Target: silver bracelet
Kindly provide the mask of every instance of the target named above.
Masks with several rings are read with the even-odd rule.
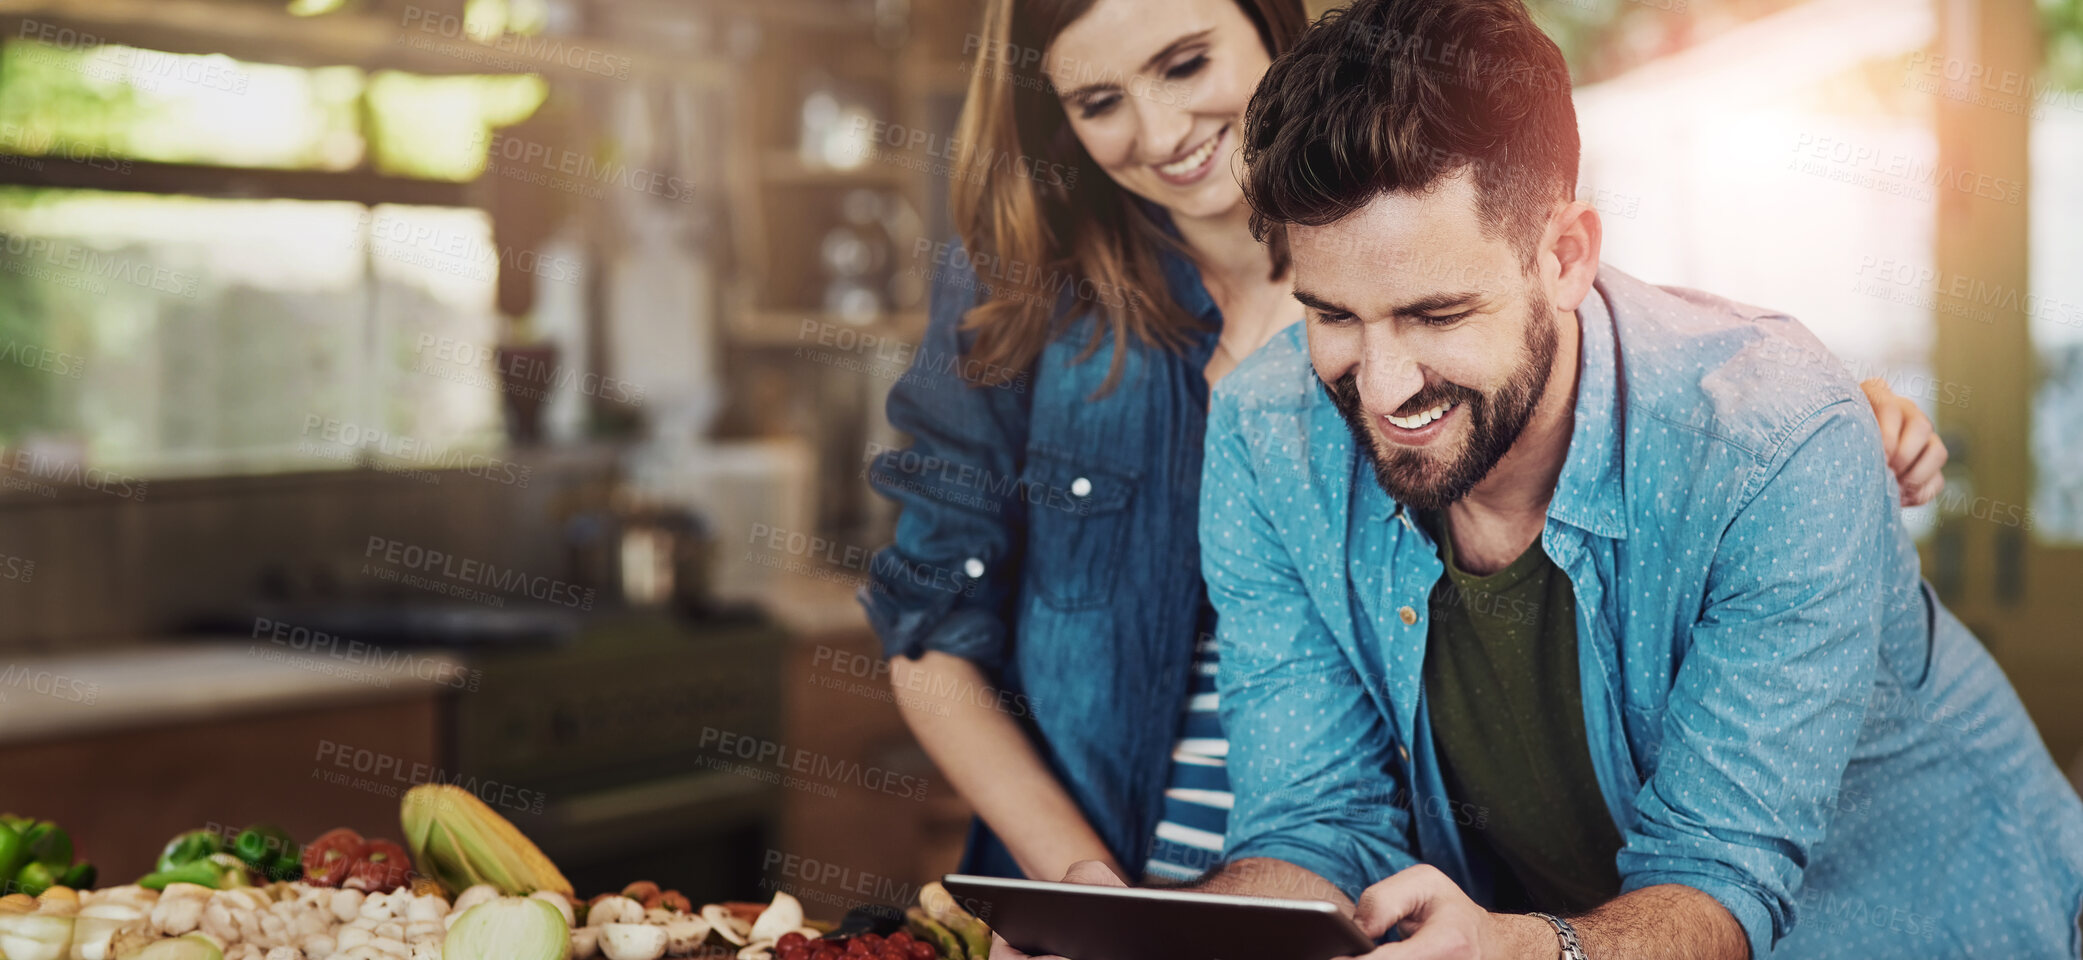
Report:
[[[1589,960],[1582,948],[1573,926],[1567,920],[1545,913],[1535,912],[1530,915],[1544,920],[1554,928],[1561,948],[1560,960]]]

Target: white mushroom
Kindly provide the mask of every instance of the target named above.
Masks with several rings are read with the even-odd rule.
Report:
[[[635,900],[617,895],[604,898],[589,908],[586,925],[596,927],[608,924],[639,924],[643,922],[645,912],[643,907]]]
[[[329,901],[329,907],[333,916],[343,923],[354,920],[359,914],[366,896],[361,890],[344,889],[334,892]]]
[[[751,925],[741,920],[720,904],[708,904],[701,908],[701,918],[711,925],[712,930],[734,946],[742,946],[748,944]]]
[[[209,888],[194,884],[176,883],[168,886],[153,908],[151,915],[152,928],[164,936],[180,936],[196,929],[210,900],[212,892]]]
[[[698,917],[681,916],[664,924],[664,928],[668,935],[668,953],[675,956],[683,956],[695,952],[706,939],[710,929],[710,923]]]
[[[381,922],[392,919],[399,907],[399,898],[393,894],[375,893],[366,896],[358,912],[359,918]],[[409,901],[409,895],[405,898]]]
[[[299,901],[293,909],[295,932],[298,940],[312,935],[329,934],[334,926],[334,919],[329,910],[315,902],[307,902]]]
[[[374,937],[368,929],[356,926],[348,925],[340,928],[335,935],[337,952],[347,952],[367,944]]]
[[[405,914],[407,920],[414,922],[439,921],[450,912],[448,902],[438,894],[427,894],[413,898]]]
[[[430,940],[439,943],[444,937],[446,928],[438,921],[416,921],[404,926],[404,937],[408,942],[417,943]]]
[[[457,915],[477,905],[497,898],[500,894],[496,887],[488,884],[476,884],[459,893],[450,911],[450,915]]]
[[[736,955],[737,960],[771,960],[773,953],[773,940],[758,940],[740,949]]]
[[[292,930],[290,921],[281,913],[270,911],[259,915],[260,938],[256,941],[274,945],[280,945],[292,939]]]
[[[784,934],[796,931],[804,925],[804,911],[799,901],[784,891],[777,891],[772,902],[759,916],[751,928],[749,938],[755,941],[774,941]]]
[[[576,921],[575,911],[569,899],[555,891],[538,891],[528,895],[532,898],[542,900],[551,904],[563,915],[567,926],[575,925]]]
[[[573,960],[589,960],[597,954],[599,927],[576,927],[571,930],[571,953]]]
[[[640,923],[608,923],[600,926],[600,948],[609,960],[656,960],[665,955],[668,942],[667,932],[662,927]]]

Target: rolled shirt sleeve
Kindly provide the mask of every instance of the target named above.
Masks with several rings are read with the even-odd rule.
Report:
[[[1820,410],[1760,467],[1750,495],[1723,535],[1710,568],[1706,597],[1667,703],[1657,769],[1634,800],[1638,816],[1617,859],[1623,892],[1663,883],[1685,884],[1717,898],[1743,926],[1756,959],[1765,958],[1795,923],[1795,899],[1805,870],[1828,828],[1836,794],[1854,749],[1874,680],[1883,593],[1877,570],[1893,520],[1876,428],[1865,408],[1844,402]]]
[[[978,281],[962,248],[953,247],[938,268],[927,330],[905,375],[892,386],[886,406],[889,422],[912,439],[908,446],[874,453],[867,472],[872,487],[901,506],[893,543],[872,556],[868,578],[857,594],[888,656],[918,657],[930,649],[961,656],[995,673],[1006,661],[1012,604],[1020,569],[1016,546],[1026,511],[1019,482],[1027,436],[1030,397],[1027,371],[1013,372],[1009,383],[979,386],[970,378],[982,364],[964,353],[971,339],[961,329],[964,314],[978,301]]]
[[[1417,862],[1412,853],[1410,806],[1386,720],[1370,699],[1360,675],[1320,616],[1287,548],[1262,504],[1246,436],[1240,432],[1235,404],[1218,391],[1211,409],[1201,490],[1200,529],[1204,574],[1218,619],[1220,715],[1230,739],[1228,767],[1236,801],[1228,823],[1227,860],[1261,857],[1281,860],[1312,871],[1356,899],[1367,886]]]

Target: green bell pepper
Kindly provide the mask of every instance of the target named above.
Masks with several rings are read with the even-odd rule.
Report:
[[[59,880],[59,884],[78,891],[91,889],[98,875],[98,869],[90,862],[82,861],[72,865]]]
[[[156,864],[156,871],[165,872],[206,858],[211,855],[225,852],[222,837],[215,831],[203,829],[189,831],[176,836],[166,845]]]
[[[164,870],[149,874],[139,880],[137,885],[163,891],[167,885],[174,883],[190,883],[217,889],[230,889],[236,887],[250,886],[244,863],[231,854],[217,853]]]
[[[28,852],[18,832],[11,826],[0,822],[0,888],[11,887],[15,877],[28,857]],[[13,892],[9,889],[0,889],[0,893]]]
[[[39,861],[31,861],[21,869],[15,878],[14,887],[17,891],[33,897],[39,896],[46,890],[57,883],[57,878],[48,866]]]
[[[74,855],[73,845],[68,832],[49,821],[39,821],[22,834],[22,840],[32,859],[55,872],[62,872],[72,863]]]
[[[270,824],[256,824],[241,832],[234,841],[233,852],[257,873],[272,879],[293,879],[281,875],[289,866],[301,870],[299,847],[293,838],[281,828]]]

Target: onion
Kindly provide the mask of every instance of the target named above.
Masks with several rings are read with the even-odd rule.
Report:
[[[570,928],[555,906],[542,900],[519,897],[501,897],[470,908],[448,930],[442,946],[442,960],[569,960],[571,951]]]

